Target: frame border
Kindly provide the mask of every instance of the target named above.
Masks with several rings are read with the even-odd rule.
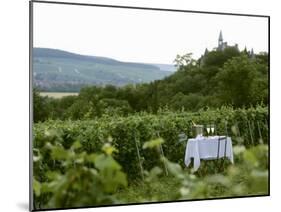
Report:
[[[33,3],[31,0],[29,3],[29,210],[32,211],[34,210],[33,203]]]
[[[58,210],[81,209],[107,207],[125,206],[142,205],[154,204],[169,203],[185,202],[200,201],[213,200],[236,199],[254,197],[266,197],[270,196],[270,15],[244,14],[240,13],[220,12],[201,11],[191,10],[170,9],[166,8],[156,8],[132,6],[118,5],[96,4],[86,3],[64,2],[36,0],[29,0],[29,114],[29,169],[29,211],[49,211]],[[33,144],[33,81],[33,9],[34,11],[33,5],[35,3],[68,5],[85,6],[126,9],[145,10],[155,11],[188,13],[207,14],[220,15],[243,16],[250,17],[267,18],[268,24],[268,124],[268,189],[268,194],[258,195],[239,196],[227,197],[206,198],[202,199],[177,200],[165,201],[135,203],[103,205],[83,206],[79,207],[59,208],[38,209],[34,209],[33,204],[33,162],[33,150],[32,152]]]
[[[187,13],[185,12],[196,13],[206,14],[225,15],[242,16],[259,17],[266,18],[270,16],[268,15],[248,14],[236,13],[224,12],[220,12],[200,11],[191,10],[171,9],[165,8],[143,7],[133,6],[117,5],[101,4],[81,3],[70,2],[58,1],[60,2],[54,1],[35,0],[31,0],[31,2],[37,3],[56,4],[70,5],[87,6],[103,7],[116,8],[130,9],[145,10],[165,11],[168,12],[182,12]]]

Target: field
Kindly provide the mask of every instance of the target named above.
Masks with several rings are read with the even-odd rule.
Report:
[[[44,97],[45,96],[58,99],[66,96],[76,96],[80,93],[70,92],[40,92],[40,96]]]

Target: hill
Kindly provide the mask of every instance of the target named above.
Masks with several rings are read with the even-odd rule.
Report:
[[[184,55],[183,59],[191,62],[190,63],[178,61],[182,64],[188,64],[179,66],[177,71],[168,76],[163,79],[154,81],[149,83],[142,83],[135,86],[128,85],[119,87],[111,85],[103,86],[89,86],[81,89],[78,96],[68,96],[57,99],[41,97],[36,89],[34,92],[34,102],[35,114],[37,114],[37,121],[43,121],[49,119],[79,119],[99,117],[105,114],[115,116],[126,116],[132,113],[138,112],[159,113],[170,111],[198,111],[202,109],[213,108],[222,108],[222,106],[231,106],[234,108],[247,108],[258,105],[264,106],[268,105],[269,98],[268,83],[268,76],[269,72],[268,65],[268,54],[264,52],[252,55],[246,51],[240,51],[236,48],[232,48],[228,47],[223,50],[214,50],[194,61]]]
[[[45,91],[79,91],[82,86],[89,85],[99,85],[101,86],[109,84],[117,86],[122,86],[128,84],[133,84],[151,82],[155,80],[161,79],[171,74],[175,69],[174,65],[164,64],[152,64],[128,62],[123,62],[110,58],[94,56],[82,55],[56,49],[42,48],[33,48],[33,74],[35,86]]]

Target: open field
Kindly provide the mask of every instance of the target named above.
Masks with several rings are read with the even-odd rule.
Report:
[[[40,92],[40,96],[46,96],[54,98],[58,98],[56,99],[61,98],[67,96],[75,96],[79,94],[75,92]]]

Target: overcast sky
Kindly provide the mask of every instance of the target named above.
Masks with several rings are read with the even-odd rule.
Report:
[[[224,41],[226,41],[231,45],[237,43],[240,49],[244,49],[245,45],[249,49],[253,48],[255,52],[268,51],[268,25],[267,18],[203,14],[193,13],[183,13],[162,11],[140,10],[113,8],[91,7],[71,5],[48,4],[34,3],[34,47],[43,47],[60,49],[76,53],[88,55],[103,56],[112,58],[123,61],[172,64],[177,54],[193,53],[193,57],[197,58],[204,53],[206,47],[210,50],[217,46],[219,31],[222,30]]]

